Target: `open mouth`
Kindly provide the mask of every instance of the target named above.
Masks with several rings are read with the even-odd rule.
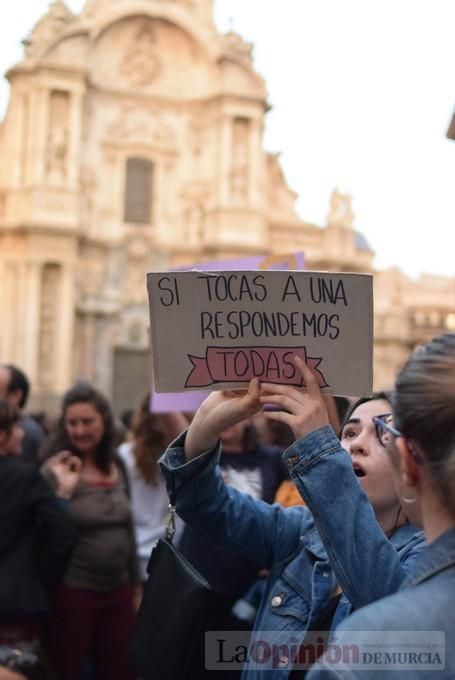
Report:
[[[357,464],[353,464],[353,469],[355,474],[358,478],[362,478],[366,476],[366,472],[364,471],[362,467]]]

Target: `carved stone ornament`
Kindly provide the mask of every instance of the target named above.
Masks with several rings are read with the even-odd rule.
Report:
[[[330,201],[330,206],[327,221],[330,226],[341,226],[348,229],[352,229],[354,218],[354,214],[352,210],[351,197],[349,194],[341,194],[336,188],[332,193]]]
[[[253,44],[247,42],[238,34],[231,30],[222,36],[223,42],[223,46],[226,56],[232,57],[245,63],[252,64],[252,56]]]
[[[175,150],[176,140],[176,136],[171,127],[164,121],[159,113],[154,113],[133,109],[125,108],[120,114],[118,118],[108,128],[104,140],[105,147],[131,146],[154,147],[166,151],[171,151]]]
[[[160,73],[162,69],[162,63],[156,49],[156,38],[155,33],[151,26],[143,24],[136,32],[133,39],[127,48],[120,67],[120,71],[134,87],[138,87],[148,85],[154,81]]]
[[[48,12],[38,22],[28,37],[23,42],[25,49],[25,53],[27,57],[35,57],[53,42],[64,30],[69,23],[75,19],[75,15],[68,9],[63,0],[54,0],[50,6]]]
[[[210,119],[204,112],[202,108],[189,121],[187,131],[188,137],[187,137],[189,146],[194,154],[197,155],[201,154],[202,150],[210,144]]]

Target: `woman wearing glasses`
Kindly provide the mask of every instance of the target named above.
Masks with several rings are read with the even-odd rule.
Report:
[[[377,439],[373,417],[390,414],[391,408],[386,395],[378,395],[355,405],[343,427],[340,443],[329,424],[327,412],[315,375],[298,357],[295,361],[307,387],[305,391],[287,386],[259,384],[253,379],[247,393],[213,392],[201,406],[188,431],[173,443],[161,459],[162,470],[169,484],[176,483],[178,512],[188,524],[205,537],[225,546],[271,572],[257,613],[250,650],[264,650],[262,656],[244,654],[243,680],[304,678],[304,670],[321,652],[320,636],[311,636],[311,631],[328,631],[342,621],[350,612],[398,590],[408,574],[412,562],[423,547],[423,535],[406,521],[393,481],[392,471],[385,449]],[[256,413],[268,403],[283,410],[263,411],[268,419],[283,422],[290,426],[297,440],[283,455],[291,476],[307,506],[283,508],[262,503],[224,485],[218,466],[220,433],[229,426]],[[218,652],[212,660],[215,671],[217,661],[238,658],[229,647],[221,649],[215,639],[205,653]]]
[[[362,647],[378,645],[383,631],[389,631],[394,651],[402,652],[401,658],[392,655],[386,645],[381,651],[389,653],[389,661],[395,668],[382,667],[380,678],[397,678],[396,661],[402,661],[401,669],[407,680],[436,677],[440,680],[452,680],[455,676],[455,333],[448,333],[436,338],[418,350],[405,364],[397,378],[393,401],[394,418],[384,417],[376,419],[382,442],[392,462],[396,481],[406,506],[423,527],[429,545],[416,562],[407,588],[356,613],[343,624],[341,635]],[[309,675],[310,680],[355,679],[369,680],[378,677],[378,672],[346,666],[338,674],[326,659],[326,666],[313,670]],[[399,631],[412,632],[414,637],[408,638]]]

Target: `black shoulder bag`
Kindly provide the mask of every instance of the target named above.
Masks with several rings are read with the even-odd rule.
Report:
[[[175,532],[175,485],[170,495],[170,514],[165,538],[159,539],[152,551],[147,569],[148,576],[129,647],[129,658],[132,667],[142,680],[182,680],[191,662],[191,656],[204,629],[204,621],[209,595],[211,591],[209,584],[171,543]]]

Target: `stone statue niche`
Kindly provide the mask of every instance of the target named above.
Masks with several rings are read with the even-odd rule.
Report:
[[[328,226],[340,226],[347,229],[353,229],[354,214],[352,210],[352,197],[348,194],[342,194],[336,188],[331,194],[329,213],[327,219]]]
[[[50,93],[47,154],[46,163],[46,174],[49,181],[54,184],[59,184],[65,181],[67,175],[69,132],[70,98],[70,93],[56,90]]]
[[[232,149],[231,192],[232,199],[236,203],[245,203],[248,201],[249,177],[249,149],[250,121],[246,118],[234,118],[233,125]]]

